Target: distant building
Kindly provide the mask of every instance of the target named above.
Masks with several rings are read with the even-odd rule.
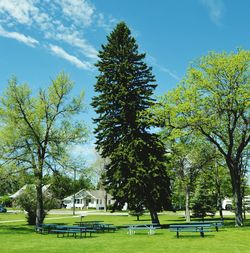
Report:
[[[75,207],[83,209],[84,208],[93,208],[99,210],[105,209],[105,203],[107,203],[107,205],[113,205],[115,201],[113,200],[111,195],[107,193],[103,190],[81,190],[75,194]],[[63,203],[66,208],[73,208],[74,194],[63,199]]]
[[[25,190],[28,186],[33,186],[35,189],[35,185],[32,184],[28,185],[30,184],[26,184],[16,192],[8,197],[11,197],[9,198],[15,199],[21,195]],[[50,184],[46,185],[44,185],[42,189],[43,192],[47,191],[50,186]]]

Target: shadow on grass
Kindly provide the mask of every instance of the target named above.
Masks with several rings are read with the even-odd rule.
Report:
[[[185,224],[189,224],[184,220],[186,219],[173,219],[166,221],[169,223],[161,223],[161,227],[164,228],[169,228],[169,225],[174,225]],[[225,217],[223,223],[224,221],[224,226],[219,230],[222,230],[226,228],[235,228],[235,218],[233,217]],[[191,222],[204,222],[217,221],[221,221],[221,219],[220,218],[210,219],[205,219],[204,221],[196,218],[197,219],[192,219]],[[244,226],[242,227],[249,228],[250,226],[250,219],[246,219],[245,221],[244,219]]]
[[[136,222],[140,222],[143,221],[141,222],[146,221],[150,223],[151,223],[151,219],[149,218],[147,219],[143,218],[145,219],[141,219],[137,220],[138,219],[133,220]]]
[[[213,233],[212,235],[210,234],[206,235],[206,233],[204,237],[201,237],[201,236],[197,234],[198,235],[193,235],[189,234],[191,235],[187,234],[189,235],[179,235],[178,239],[177,236],[173,236],[173,239],[182,240],[186,239],[190,240],[191,239],[195,239],[200,238],[202,240],[204,238],[214,238],[215,236]]]
[[[7,225],[5,224],[0,226],[0,234],[29,234],[34,233],[35,229],[34,230],[34,226],[24,225],[12,226],[14,225]]]
[[[69,239],[73,240],[72,239],[77,240],[81,239],[79,240],[89,240],[94,239],[99,237],[97,236],[93,236],[89,237],[89,236],[86,237],[82,236],[84,237],[77,236],[76,238],[73,236],[66,236],[62,237],[64,236],[57,237],[57,236],[58,235],[54,234],[56,239],[58,239],[71,240]],[[51,233],[50,235],[52,235]]]
[[[1,224],[0,227],[0,234],[30,234],[35,233],[35,225],[19,224],[20,225],[6,224]],[[67,223],[56,223],[56,225],[64,225]]]

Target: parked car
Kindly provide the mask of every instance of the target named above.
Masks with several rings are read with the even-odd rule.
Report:
[[[233,208],[233,203],[232,199],[227,198],[223,200],[222,203],[222,208],[225,210],[232,210]],[[245,196],[243,199],[243,206],[245,209],[246,210],[250,210],[250,194],[249,196]]]
[[[223,200],[222,204],[222,208],[225,210],[232,210],[233,204],[231,199],[226,198],[226,199]]]
[[[7,210],[4,206],[0,205],[0,213],[6,213],[7,211]]]

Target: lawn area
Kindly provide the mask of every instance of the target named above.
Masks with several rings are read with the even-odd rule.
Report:
[[[244,228],[235,228],[233,217],[229,217],[225,219],[225,226],[218,232],[212,232],[205,234],[205,238],[201,238],[198,233],[183,233],[179,239],[176,238],[176,234],[165,228],[157,231],[156,235],[148,236],[145,231],[131,236],[127,234],[127,229],[119,229],[116,233],[109,232],[95,234],[90,238],[57,238],[55,234],[43,235],[34,233],[34,227],[26,225],[26,222],[20,222],[0,223],[0,253],[49,253],[58,252],[62,253],[75,252],[79,253],[83,252],[90,253],[113,253],[111,252],[128,253],[139,252],[144,253],[151,252],[156,253],[160,252],[177,253],[201,253],[205,252],[250,253],[250,217],[249,215]],[[83,219],[90,220],[99,220],[119,226],[126,224],[143,223],[150,223],[150,216],[143,216],[140,221],[136,221],[136,217],[125,216],[89,215]],[[177,214],[167,213],[160,216],[161,223],[165,225],[184,222],[183,216]],[[45,222],[50,223],[72,224],[80,220],[79,217],[66,216],[61,218],[57,215],[50,215],[50,219]],[[23,214],[10,214],[0,214],[0,221],[9,220],[15,220],[15,216],[19,219],[24,219]]]

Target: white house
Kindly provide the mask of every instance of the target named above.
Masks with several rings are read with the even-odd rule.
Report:
[[[107,203],[107,205],[111,205],[115,202],[110,194],[106,193],[106,191],[102,190],[81,190],[75,194],[75,207],[83,209],[84,208],[94,208],[98,210],[101,210],[105,208],[105,203]],[[73,206],[74,194],[70,196],[63,199],[63,203],[66,207],[67,208],[72,208]]]
[[[21,195],[25,190],[27,188],[28,184],[26,184],[15,193],[9,196],[10,198],[15,199]],[[47,191],[50,186],[50,184],[46,185],[45,184],[42,188],[43,193],[44,192]],[[35,185],[31,184],[31,187],[32,185],[35,189]]]

